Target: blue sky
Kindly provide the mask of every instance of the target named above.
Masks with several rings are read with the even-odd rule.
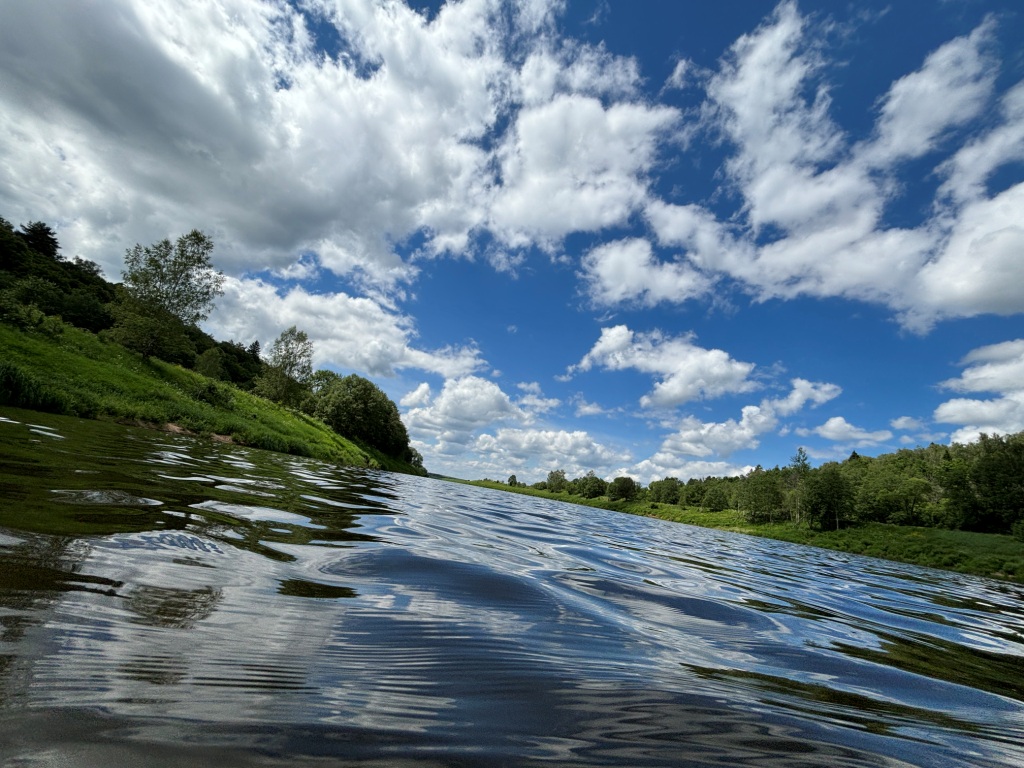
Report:
[[[199,228],[213,237],[227,289],[206,326],[216,337],[267,344],[293,324],[315,340],[316,366],[369,376],[395,400],[429,470],[469,478],[541,480],[549,470],[651,479],[744,473],[755,464],[784,465],[801,445],[815,462],[1024,430],[1024,14],[1016,2],[726,2],[494,0],[402,4],[359,0],[19,2],[0,0],[0,214],[17,224],[39,219],[54,225],[66,254],[92,259],[117,280],[126,248]]]

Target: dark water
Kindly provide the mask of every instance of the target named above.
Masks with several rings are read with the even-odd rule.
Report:
[[[153,432],[7,410],[0,421],[0,764],[16,766],[209,765],[506,766],[987,766],[1024,764],[1024,589],[1011,585],[425,479],[350,469]]]

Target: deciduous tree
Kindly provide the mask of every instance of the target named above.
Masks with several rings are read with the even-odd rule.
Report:
[[[124,284],[133,297],[144,304],[158,307],[172,314],[188,325],[193,325],[207,318],[216,298],[223,294],[223,274],[212,269],[210,255],[214,246],[213,241],[200,231],[195,230],[180,237],[174,245],[168,238],[147,247],[137,244],[126,252],[123,276]]]

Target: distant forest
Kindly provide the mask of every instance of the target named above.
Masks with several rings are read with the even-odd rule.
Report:
[[[110,283],[103,278],[99,266],[89,260],[63,258],[53,229],[41,221],[16,228],[0,216],[0,322],[25,330],[45,330],[58,319],[143,356],[173,363],[321,419],[338,434],[403,461],[422,471],[422,457],[409,443],[409,437],[396,406],[374,383],[357,375],[341,376],[328,370],[312,371],[313,346],[304,332],[294,327],[285,330],[263,355],[259,342],[217,341],[198,327],[222,292],[223,276],[209,264],[214,242],[198,231],[148,246],[136,245],[126,251],[123,283]]]
[[[812,468],[802,447],[787,466],[765,469],[760,466],[741,477],[690,479],[685,482],[670,476],[643,487],[628,477],[616,477],[609,483],[591,473],[569,480],[562,469],[549,472],[547,479],[529,487],[571,497],[635,501],[695,507],[710,511],[741,510],[749,523],[793,521],[821,529],[847,527],[867,522],[875,522],[1013,535],[1024,542],[1024,432],[1008,436],[982,435],[976,444],[931,445],[868,458],[853,452],[847,459]],[[520,485],[514,475],[508,479],[508,485]]]

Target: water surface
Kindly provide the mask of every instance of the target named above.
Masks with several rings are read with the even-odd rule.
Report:
[[[5,765],[708,766],[1007,766],[1024,764],[1024,590],[1020,586],[433,480],[349,468],[115,425],[0,409],[0,763]]]

